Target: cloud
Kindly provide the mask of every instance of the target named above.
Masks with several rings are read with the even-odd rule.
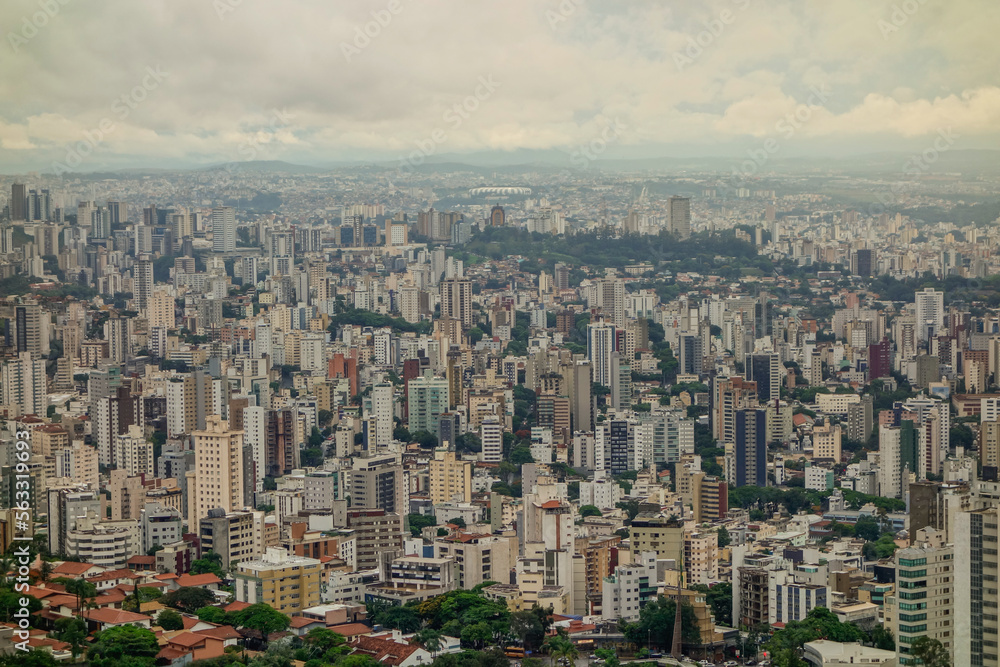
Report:
[[[609,119],[619,118],[630,130],[621,135],[620,146],[723,145],[772,134],[778,121],[810,101],[811,90],[826,85],[834,92],[829,101],[812,110],[800,138],[821,137],[864,150],[873,134],[904,140],[928,135],[947,125],[978,147],[999,147],[1000,90],[994,83],[1000,57],[991,28],[1000,21],[1000,6],[992,2],[924,3],[888,36],[878,23],[892,18],[893,4],[855,0],[815,5],[785,0],[714,0],[704,3],[617,3],[594,0],[509,0],[502,3],[395,0],[335,4],[319,0],[218,0],[231,10],[220,17],[213,2],[202,0],[108,0],[99,4],[68,1],[24,44],[0,60],[0,167],[10,170],[49,164],[108,116],[117,122],[90,160],[94,166],[162,158],[201,163],[232,159],[247,141],[256,141],[268,158],[313,161],[341,159],[392,159],[406,153],[437,128],[448,130],[440,152],[555,148],[566,150],[592,139]],[[171,75],[124,119],[114,117],[114,102],[140,84],[148,67],[161,67]],[[503,85],[455,128],[444,114],[470,95],[482,76],[493,76]],[[16,0],[0,5],[0,20],[15,33],[40,7],[33,0]],[[281,129],[268,128],[268,118],[281,108],[295,118]],[[679,69],[675,57],[693,42],[701,47],[689,65]]]

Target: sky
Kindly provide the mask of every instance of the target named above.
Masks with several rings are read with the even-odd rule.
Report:
[[[0,5],[0,24],[7,31],[0,49],[0,173],[81,172],[130,167],[189,167],[256,159],[324,165],[340,161],[420,162],[426,158],[487,152],[551,151],[578,166],[609,157],[744,156],[753,151],[784,156],[844,155],[940,148],[1000,148],[1000,49],[995,34],[1000,22],[1000,4],[993,0],[836,0],[726,0],[654,2],[558,0],[280,0],[5,0]]]

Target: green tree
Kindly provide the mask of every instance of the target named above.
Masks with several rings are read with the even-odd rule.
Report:
[[[878,540],[881,533],[881,529],[878,523],[873,517],[863,516],[858,519],[854,527],[854,532],[856,536],[870,542],[874,542]]]
[[[804,620],[787,622],[783,629],[777,630],[772,636],[767,645],[776,658],[773,664],[781,664],[776,660],[781,656],[781,660],[790,661],[806,643],[821,638],[837,642],[863,642],[866,638],[864,633],[853,623],[842,623],[832,611],[825,607],[816,607],[808,612]],[[798,665],[802,663],[790,662],[789,664]]]
[[[0,667],[57,667],[62,664],[56,661],[51,652],[41,649],[35,649],[25,652],[15,651],[5,655],[0,655]]]
[[[88,652],[88,659],[92,667],[117,667],[121,665],[129,665],[133,667],[144,665],[151,667],[155,662],[155,658],[160,649],[156,635],[150,630],[131,625],[123,625],[109,628],[98,633]]]
[[[309,650],[310,655],[322,657],[324,661],[331,663],[335,662],[341,657],[349,654],[351,649],[347,644],[345,637],[326,628],[312,628],[302,640]]]
[[[660,596],[647,602],[640,612],[639,622],[620,624],[626,640],[638,646],[650,646],[650,648],[669,648],[672,644],[676,606],[676,601],[664,596]],[[697,618],[692,606],[686,602],[681,603],[682,641],[686,643],[700,643]]]
[[[728,531],[724,526],[720,526],[717,532],[718,542],[718,548],[724,548],[731,544],[731,537]]]
[[[213,592],[199,587],[182,587],[163,596],[161,601],[166,605],[187,612],[192,613],[215,602],[216,598]]]
[[[724,582],[726,583],[716,583],[710,587],[705,585],[696,585],[690,588],[704,593],[706,601],[713,613],[716,624],[721,626],[732,627],[732,583]]]
[[[584,518],[592,516],[602,516],[602,512],[599,508],[593,505],[584,505],[580,507],[579,514]]]
[[[42,609],[42,604],[38,599],[33,596],[19,593],[10,588],[0,589],[0,618],[9,623],[16,622],[18,619],[14,615],[22,610],[23,606],[21,603],[22,598],[26,598],[29,604],[27,608],[32,619],[34,614]]]
[[[221,608],[216,606],[206,606],[197,610],[196,615],[200,620],[209,623],[220,625],[228,624],[227,612]]]
[[[617,654],[613,649],[605,648],[597,649],[594,652],[598,659],[604,661],[606,667],[619,667],[620,663]]]
[[[948,652],[941,643],[940,641],[926,636],[922,636],[915,640],[910,648],[911,655],[922,663],[924,667],[951,667],[950,657]]]
[[[574,644],[570,640],[563,636],[557,634],[547,639],[543,646],[543,650],[547,651],[553,664],[557,661],[567,660],[569,667],[574,667],[575,661],[579,656],[578,652]]]
[[[421,626],[421,620],[414,606],[391,606],[383,611],[374,619],[376,623],[387,628],[397,629],[404,633],[412,633],[418,631]]]
[[[881,624],[876,624],[869,632],[869,642],[873,647],[884,650],[894,651],[896,647],[892,631]]]
[[[461,633],[461,640],[463,644],[471,646],[477,650],[482,650],[486,644],[492,639],[493,635],[492,629],[488,623],[481,621],[464,628]]]
[[[203,557],[192,562],[190,573],[195,575],[211,573],[216,575],[220,580],[224,578],[224,571],[222,565],[222,559],[220,555],[211,550],[207,550]]]
[[[96,597],[97,590],[94,584],[83,579],[72,579],[61,577],[54,580],[57,583],[63,584],[67,593],[77,597],[77,606],[78,610],[82,611],[86,601]]]
[[[409,514],[407,518],[411,533],[415,537],[419,537],[423,528],[437,525],[437,520],[433,515]]]
[[[424,649],[431,653],[432,657],[442,648],[442,634],[435,630],[430,628],[425,628],[414,634],[411,641],[422,645]]]
[[[172,609],[166,608],[159,613],[156,618],[156,622],[163,630],[167,631],[180,630],[184,628],[184,624],[182,616],[176,611]]]
[[[233,621],[238,626],[259,633],[261,641],[266,645],[271,634],[284,631],[289,627],[290,621],[289,617],[264,603],[255,603],[233,614]]]
[[[522,465],[526,463],[533,463],[534,461],[529,447],[525,446],[518,446],[511,451],[510,458],[510,463],[516,466]]]
[[[56,619],[54,627],[54,635],[57,640],[70,644],[71,652],[74,660],[83,653],[89,633],[86,621],[82,618],[78,616]]]

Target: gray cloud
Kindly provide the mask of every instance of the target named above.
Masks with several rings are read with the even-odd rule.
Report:
[[[47,168],[114,111],[112,105],[141,81],[148,67],[162,67],[170,76],[117,124],[79,168],[85,170],[111,166],[209,163],[229,160],[249,140],[261,141],[267,158],[317,162],[342,159],[397,159],[440,126],[450,130],[439,152],[529,149],[569,149],[593,138],[614,117],[631,127],[614,150],[668,153],[678,145],[717,152],[772,133],[776,121],[806,102],[813,87],[826,84],[836,92],[794,139],[803,149],[831,143],[864,151],[877,141],[917,141],[951,125],[971,147],[999,147],[1000,89],[994,81],[1000,55],[992,32],[1000,19],[1000,6],[990,0],[879,2],[855,0],[818,4],[779,0],[714,0],[696,3],[615,3],[592,0],[424,1],[407,0],[337,3],[315,0],[106,0],[11,0],[0,5],[0,25],[9,26],[0,60],[0,166],[6,171]],[[492,76],[503,85],[458,127],[448,128],[445,113],[473,92],[481,76]],[[286,110],[295,120],[274,132],[267,128],[275,109]]]

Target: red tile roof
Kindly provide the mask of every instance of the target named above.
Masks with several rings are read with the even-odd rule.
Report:
[[[195,631],[195,634],[202,634],[224,640],[240,638],[242,636],[234,627],[227,625],[222,625],[202,630]]]
[[[198,575],[186,574],[179,576],[175,582],[182,587],[196,587],[222,583],[221,581],[214,573],[207,573]]]
[[[417,645],[397,642],[392,640],[378,637],[358,636],[350,642],[356,653],[362,653],[370,656],[376,661],[384,665],[399,665],[421,648]]]
[[[82,615],[85,619],[101,623],[114,625],[126,623],[133,623],[152,620],[150,616],[122,610],[105,608],[101,608],[85,611]]]
[[[89,563],[67,561],[62,563],[61,563],[53,569],[52,574],[56,576],[71,575],[80,576],[96,566]]]
[[[329,629],[345,637],[352,637],[367,634],[372,632],[372,628],[362,623],[347,623],[333,626],[328,626]]]

